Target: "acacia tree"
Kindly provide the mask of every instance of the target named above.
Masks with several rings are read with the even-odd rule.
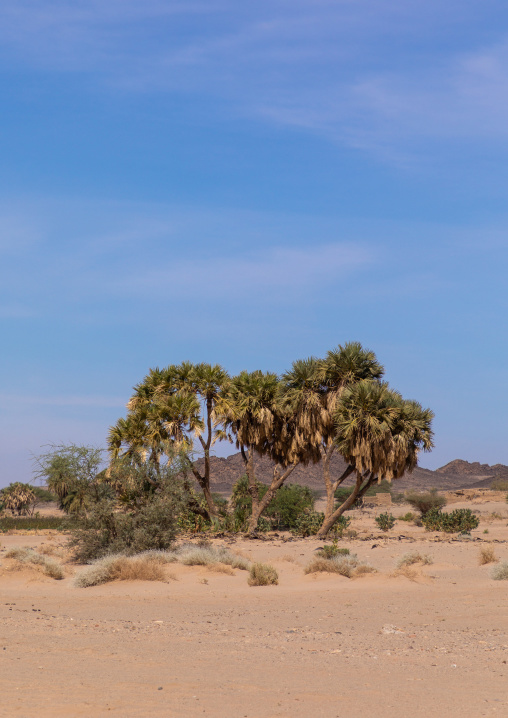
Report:
[[[103,449],[91,446],[69,445],[53,445],[50,450],[34,458],[34,474],[36,478],[44,480],[49,490],[57,496],[61,508],[67,513],[77,514],[86,512],[91,502],[97,500],[102,490],[98,479],[103,463]]]
[[[285,399],[295,417],[296,430],[293,437],[296,445],[306,446],[313,454],[313,460],[321,460],[326,491],[325,521],[332,515],[334,508],[334,495],[337,487],[354,472],[354,467],[348,466],[340,476],[332,478],[330,468],[332,456],[337,449],[335,438],[336,433],[335,418],[336,407],[342,393],[346,388],[366,379],[377,381],[381,379],[384,370],[377,360],[374,352],[363,348],[359,342],[351,342],[329,351],[324,359],[311,358],[294,362],[291,369],[283,375],[284,393]]]
[[[417,402],[404,400],[400,394],[390,389],[387,384],[368,380],[364,380],[345,389],[337,402],[335,414],[336,426],[335,444],[338,451],[348,463],[348,468],[357,475],[354,488],[347,500],[327,517],[317,534],[318,538],[324,538],[337,519],[360,498],[375,481],[396,479],[413,470],[417,464],[418,453],[422,450],[428,451],[433,447],[431,425],[434,414],[428,409],[424,409]]]
[[[164,369],[153,369],[136,388],[127,406],[128,414],[125,419],[121,419],[110,430],[108,440],[110,454],[113,459],[123,456],[138,455],[145,459],[149,458],[155,465],[159,465],[163,455],[175,451],[186,451],[190,468],[202,491],[208,508],[204,515],[219,515],[210,491],[210,454],[217,437],[215,422],[215,406],[219,394],[230,380],[227,373],[221,366],[202,363],[195,365],[185,361],[180,366],[172,365]],[[195,441],[200,445],[204,456],[203,469],[199,468],[194,456]]]
[[[294,432],[296,428],[294,418],[283,395],[283,388],[276,374],[256,371],[250,373],[244,371],[232,380],[221,396],[216,409],[217,419],[222,425],[221,437],[234,441],[244,460],[249,492],[252,500],[252,512],[248,520],[248,532],[253,533],[256,529],[259,519],[277,492],[298,464],[311,460],[311,452],[305,448],[303,442],[296,444],[293,440]],[[274,463],[272,479],[264,496],[259,496],[259,485],[255,475],[254,462],[255,454],[270,457]]]

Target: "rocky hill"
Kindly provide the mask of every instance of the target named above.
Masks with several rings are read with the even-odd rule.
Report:
[[[481,464],[478,462],[469,462],[459,459],[450,462],[444,466],[437,469],[436,473],[463,477],[470,476],[488,478],[508,478],[508,466],[498,464],[491,466],[487,464]]]
[[[460,460],[456,460],[434,471],[418,467],[413,472],[394,482],[394,490],[403,491],[410,489],[425,489],[434,488],[450,491],[466,488],[488,488],[492,480],[498,477],[508,479],[508,466],[498,464],[492,467],[486,464],[472,463]],[[240,452],[224,458],[220,457],[211,457],[211,469],[212,491],[229,494],[233,485],[246,470]],[[322,475],[322,464],[296,467],[287,482],[305,485],[319,492],[325,491]],[[273,463],[265,457],[255,457],[255,467],[258,479],[264,483],[270,483],[273,469]],[[332,456],[331,467],[332,476],[339,476],[345,468],[345,461],[338,455]],[[353,479],[349,479],[344,485],[351,484]]]

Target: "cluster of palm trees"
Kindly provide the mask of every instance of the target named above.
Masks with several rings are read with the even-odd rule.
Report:
[[[5,509],[19,516],[28,515],[33,513],[34,506],[37,500],[35,494],[30,485],[19,482],[15,482],[0,491],[0,509]]]
[[[112,461],[121,457],[151,461],[156,466],[176,449],[188,453],[191,470],[203,493],[209,517],[219,515],[210,489],[210,458],[215,442],[225,439],[235,444],[243,457],[252,503],[252,512],[247,529],[254,532],[260,516],[297,465],[322,462],[324,483],[327,495],[324,522],[317,536],[325,536],[340,516],[378,480],[398,478],[415,467],[419,451],[432,449],[432,412],[414,401],[408,401],[382,381],[384,370],[373,353],[358,343],[348,343],[331,351],[323,359],[311,358],[294,362],[291,369],[281,376],[268,372],[242,372],[233,378],[219,365],[185,363],[150,370],[127,404],[128,414],[109,430],[108,447]],[[254,455],[268,456],[273,462],[273,476],[265,494],[260,499],[254,467]],[[334,507],[336,488],[352,474],[355,481],[353,492],[341,506]],[[336,450],[346,460],[347,468],[340,476],[331,477],[330,460]],[[197,447],[205,459],[198,465],[194,458]]]

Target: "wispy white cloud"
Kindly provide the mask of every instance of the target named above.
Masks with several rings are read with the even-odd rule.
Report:
[[[409,7],[392,1],[374,2],[370,0],[331,2],[306,0],[290,3],[283,0],[243,7],[229,0],[210,0],[206,3],[153,0],[142,2],[112,0],[91,1],[49,0],[43,3],[25,0],[0,5],[0,34],[6,59],[17,53],[17,61],[61,72],[76,71],[98,73],[99,82],[130,92],[183,92],[218,98],[226,103],[228,116],[249,117],[318,134],[332,141],[398,160],[421,150],[418,143],[447,140],[486,141],[507,139],[508,41],[498,34],[495,43],[481,47],[474,38],[455,47],[437,49],[433,40],[436,30],[456,23],[457,12],[470,15],[472,24],[481,13],[482,3],[476,1],[465,11],[462,3],[415,2]],[[420,49],[412,55],[411,42]]]
[[[151,268],[147,266],[134,268],[121,278],[113,277],[108,284],[107,291],[126,295],[163,296],[177,298],[188,292],[194,299],[211,295],[218,299],[234,296],[255,296],[257,302],[261,304],[272,301],[275,296],[291,299],[305,291],[320,289],[324,290],[327,285],[341,281],[351,272],[372,263],[374,254],[369,248],[345,243],[324,245],[316,244],[308,248],[272,247],[257,253],[248,250],[241,256],[222,256],[215,254],[188,260],[169,259],[164,267]]]

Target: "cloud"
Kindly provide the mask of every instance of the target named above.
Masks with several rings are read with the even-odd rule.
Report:
[[[333,142],[374,153],[392,161],[423,152],[418,143],[450,141],[505,141],[507,133],[508,85],[508,39],[489,30],[496,42],[480,47],[475,33],[460,35],[456,20],[458,12],[462,25],[469,29],[489,16],[482,3],[474,2],[466,11],[462,3],[414,2],[410,8],[392,1],[374,2],[370,0],[333,2],[304,0],[291,3],[281,0],[243,6],[228,0],[210,0],[206,3],[151,0],[139,4],[133,0],[53,1],[40,2],[4,2],[0,8],[0,37],[4,45],[3,54],[11,67],[14,53],[20,63],[58,72],[96,73],[100,85],[125,92],[167,94],[177,92],[200,96],[209,117],[221,121],[247,117],[320,135]],[[436,30],[447,35],[449,43],[435,43]]]
[[[224,256],[211,255],[195,259],[177,260],[169,259],[163,268],[139,267],[118,279],[112,278],[106,291],[126,295],[159,295],[179,297],[186,293],[200,299],[211,295],[215,298],[226,299],[234,295],[247,297],[253,293],[257,302],[262,303],[273,300],[275,296],[290,298],[310,290],[322,289],[345,278],[349,273],[370,264],[373,260],[373,252],[365,247],[344,243],[322,245],[316,244],[308,248],[272,247],[257,252],[247,251],[241,256]]]

